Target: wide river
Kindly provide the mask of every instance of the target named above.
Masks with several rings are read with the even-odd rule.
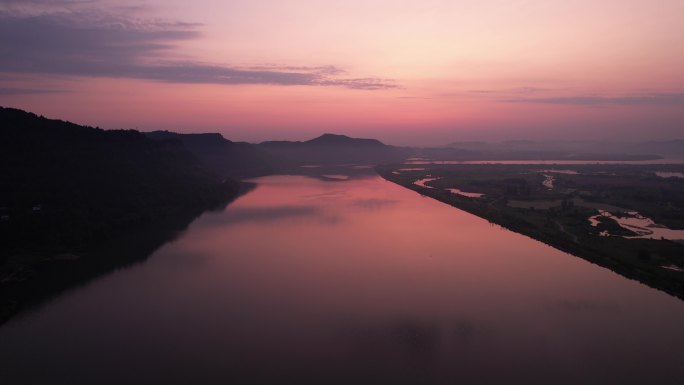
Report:
[[[221,211],[202,214],[178,239],[159,248],[147,261],[115,272],[68,292],[0,327],[0,384],[432,384],[682,384],[684,359],[684,302],[675,298],[479,218],[373,176],[343,180],[274,175],[254,180],[259,186]]]

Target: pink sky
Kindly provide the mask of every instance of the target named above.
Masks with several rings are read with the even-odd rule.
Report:
[[[200,0],[192,1],[68,1],[25,0],[3,2],[0,8],[0,105],[26,109],[39,114],[107,128],[168,129],[183,132],[217,131],[232,140],[307,139],[326,131],[375,138],[394,144],[435,144],[461,140],[612,138],[631,140],[684,138],[684,2],[680,0],[528,1],[363,0],[331,1]]]

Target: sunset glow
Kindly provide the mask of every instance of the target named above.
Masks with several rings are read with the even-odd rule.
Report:
[[[107,128],[167,129],[182,132],[219,132],[231,140],[308,139],[326,131],[375,138],[394,144],[439,144],[458,140],[555,139],[613,139],[632,140],[681,138],[684,131],[684,4],[681,0],[531,1],[420,0],[278,1],[267,0],[137,1],[52,1],[33,0],[0,2],[0,105],[25,109],[44,115]]]

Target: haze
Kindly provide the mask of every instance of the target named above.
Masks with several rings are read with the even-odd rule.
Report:
[[[307,139],[326,132],[377,138],[390,144],[443,144],[457,140],[558,139],[640,140],[681,138],[684,124],[684,2],[678,0],[532,1],[402,0],[294,1],[241,0],[237,1],[34,1],[0,1],[0,105],[21,108],[49,116],[105,128],[167,129],[182,132],[219,132],[231,140]]]

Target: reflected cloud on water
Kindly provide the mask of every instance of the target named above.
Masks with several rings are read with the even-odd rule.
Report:
[[[384,208],[388,206],[392,206],[397,205],[399,201],[391,199],[378,199],[370,198],[368,199],[359,199],[351,201],[351,205],[365,209],[376,210]]]
[[[339,222],[339,218],[327,214],[322,211],[320,207],[314,206],[297,205],[297,206],[250,207],[230,208],[228,210],[227,215],[219,215],[207,220],[213,225],[221,224],[226,225],[236,225],[251,222],[270,222],[285,221],[299,219],[314,219],[330,223]]]
[[[548,303],[548,308],[551,310],[557,310],[566,312],[581,313],[610,314],[618,314],[622,312],[621,306],[615,302],[589,299],[563,299]]]

